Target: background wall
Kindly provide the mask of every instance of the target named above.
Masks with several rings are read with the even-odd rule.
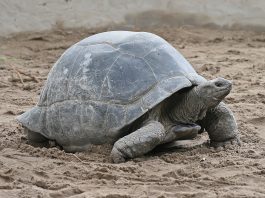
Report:
[[[224,26],[228,28],[254,28],[258,30],[265,30],[265,1],[261,0],[169,0],[25,0],[21,1],[17,0],[0,0],[0,36],[8,36],[12,33],[24,31],[39,31],[49,29],[59,24],[65,27],[83,27],[88,28],[106,26],[122,26],[126,28],[137,26],[176,25],[209,25]]]

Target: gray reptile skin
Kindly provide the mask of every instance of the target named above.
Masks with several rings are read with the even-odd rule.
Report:
[[[236,122],[231,111],[224,105],[219,107],[224,110],[213,113],[213,108],[219,109],[218,105],[221,101],[231,90],[231,83],[224,79],[217,79],[209,82],[199,75],[182,55],[166,41],[160,37],[151,33],[141,32],[115,31],[97,34],[87,38],[73,45],[60,57],[51,70],[37,105],[18,117],[18,121],[27,129],[29,139],[34,141],[46,139],[54,140],[68,152],[84,151],[92,144],[115,144],[112,153],[114,162],[119,162],[144,154],[153,149],[157,145],[175,140],[192,138],[200,128],[196,122],[201,119],[202,127],[206,129],[210,135],[211,141],[222,144],[238,138]],[[226,89],[224,93],[214,96],[219,90],[218,85]],[[221,123],[210,124],[212,119],[219,119]],[[173,113],[168,109],[174,109]],[[118,158],[120,152],[122,156]],[[134,140],[138,138],[139,142]]]

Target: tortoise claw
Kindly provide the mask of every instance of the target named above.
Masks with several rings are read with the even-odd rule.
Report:
[[[210,146],[211,146],[218,149],[223,148],[228,149],[235,146],[241,146],[241,142],[239,138],[237,137],[235,137],[235,138],[227,140],[227,141],[220,142],[216,142],[212,141],[210,142]]]
[[[125,157],[123,155],[117,148],[113,147],[112,152],[111,150],[111,154],[110,156],[113,163],[121,163],[125,162]]]

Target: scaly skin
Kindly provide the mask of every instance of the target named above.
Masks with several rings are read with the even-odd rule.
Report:
[[[166,135],[164,127],[160,122],[154,121],[146,124],[146,125],[132,133],[118,140],[114,145],[111,153],[111,157],[114,163],[118,163],[123,162],[128,158],[133,158],[144,154],[150,151],[158,145],[163,141]]]
[[[177,140],[185,140],[190,139],[188,140],[195,138],[198,134],[201,128],[199,125],[195,124],[176,124],[172,128],[171,127],[167,133],[165,138],[162,143],[168,143]]]
[[[218,106],[208,111],[204,119],[199,122],[200,125],[208,132],[211,144],[211,146],[218,147],[224,147],[231,144],[236,144],[240,145],[240,139],[239,137],[237,125],[233,114],[231,110],[222,102],[218,105]]]
[[[132,133],[118,140],[114,145],[111,153],[111,157],[114,163],[119,163],[123,162],[127,159],[136,157],[147,153],[152,150],[157,146],[161,144],[167,143],[179,139],[184,138],[189,135],[197,134],[201,127],[197,125],[187,125],[179,124],[181,125],[176,125],[169,130],[167,132],[164,127],[160,122],[156,121],[150,121],[144,126]]]
[[[41,143],[49,141],[48,140],[48,139],[44,137],[44,136],[39,133],[34,132],[29,130],[25,128],[25,132],[27,135],[27,139],[31,142]]]

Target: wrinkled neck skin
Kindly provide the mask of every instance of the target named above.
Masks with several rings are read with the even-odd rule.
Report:
[[[196,87],[193,87],[193,88],[187,91],[181,92],[174,95],[167,100],[164,107],[163,107],[162,111],[164,115],[163,118],[167,117],[169,118],[171,122],[175,123],[192,124],[199,120],[203,119],[205,116],[208,109],[206,104],[204,100],[197,94]]]

